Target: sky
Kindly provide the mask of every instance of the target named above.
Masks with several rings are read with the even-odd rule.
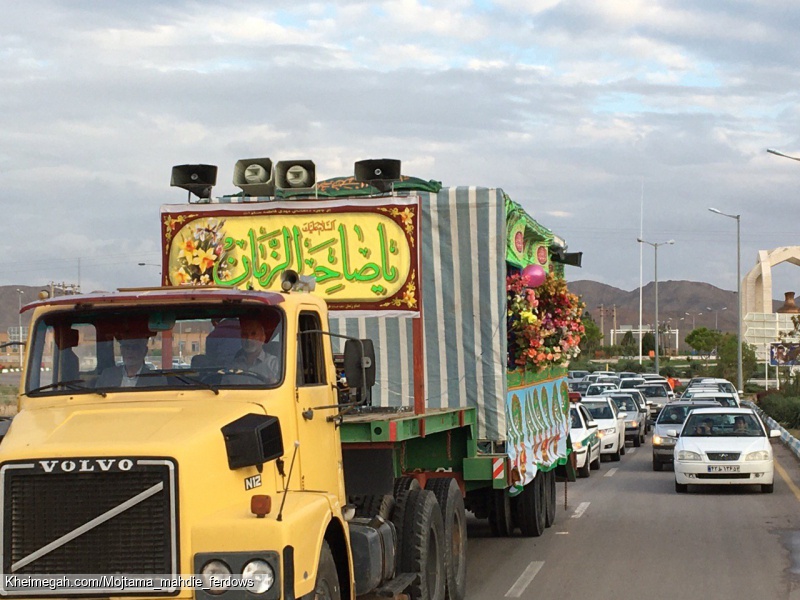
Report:
[[[736,221],[707,211],[710,206],[741,217],[741,277],[755,265],[757,251],[800,244],[800,162],[766,153],[767,147],[800,157],[800,3],[783,0],[527,0],[213,1],[41,0],[37,2],[0,1],[0,186],[5,213],[0,240],[0,285],[80,284],[82,291],[158,284],[160,270],[159,207],[186,202],[186,192],[169,186],[172,165],[191,163],[219,165],[215,196],[240,191],[231,183],[234,164],[239,158],[312,159],[319,179],[352,174],[355,160],[384,157],[401,159],[403,173],[452,185],[500,187],[542,224],[566,240],[569,252],[584,252],[582,269],[567,267],[568,280],[590,279],[632,291],[640,284],[640,235],[654,243],[675,240],[658,251],[658,281],[691,280],[736,290]],[[774,298],[800,288],[800,270],[786,264],[774,268]],[[654,279],[654,249],[643,245],[643,282]]]

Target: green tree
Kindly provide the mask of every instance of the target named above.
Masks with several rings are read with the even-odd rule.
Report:
[[[655,348],[655,335],[651,332],[646,332],[642,337],[642,351],[643,355],[648,356],[650,352],[654,352]]]
[[[733,334],[728,333],[721,337],[719,345],[717,366],[715,375],[726,379],[730,381],[736,382],[738,371],[737,337]],[[742,346],[742,365],[743,383],[747,381],[755,371],[757,366],[757,360],[755,350],[753,346],[743,341]]]
[[[623,337],[621,341],[621,348],[623,356],[632,356],[637,353],[638,350],[636,341],[633,336],[632,331],[627,331]]]
[[[603,336],[598,325],[595,322],[591,315],[591,314],[585,312],[582,316],[582,322],[585,331],[579,346],[582,353],[592,354],[599,346]]]
[[[721,335],[719,332],[702,327],[700,327],[691,331],[686,337],[686,343],[698,353],[703,358],[707,361],[712,351],[719,346]]]

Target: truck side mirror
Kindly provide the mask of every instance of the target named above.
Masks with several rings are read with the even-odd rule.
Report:
[[[364,387],[370,388],[374,385],[376,376],[375,355],[374,346],[371,339],[365,339],[359,340],[349,339],[345,341],[344,354],[344,368],[348,386],[352,389],[356,389]]]
[[[250,413],[222,427],[221,431],[224,437],[229,466],[231,470],[249,466],[256,466],[260,472],[263,464],[281,457],[284,453],[280,423],[277,417]]]

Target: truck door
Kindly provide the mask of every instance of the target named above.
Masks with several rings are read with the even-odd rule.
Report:
[[[328,356],[330,345],[326,337],[318,333],[304,333],[322,330],[321,318],[315,310],[304,310],[299,313],[297,346],[296,373],[299,450],[301,461],[304,490],[326,490],[338,495],[343,500],[343,481],[341,448],[335,423],[326,418],[336,413],[335,409],[313,410],[318,407],[335,405],[339,396],[335,392],[335,373],[328,373],[328,365],[332,363],[332,357]]]

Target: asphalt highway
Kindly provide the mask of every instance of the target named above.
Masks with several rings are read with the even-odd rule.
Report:
[[[566,511],[564,507],[564,484],[558,484],[559,508],[555,524],[539,538],[492,538],[486,520],[468,520],[468,600],[492,600],[500,598],[546,599],[690,599],[800,599],[800,462],[777,440],[772,441],[777,463],[774,494],[762,494],[755,485],[708,489],[691,487],[688,494],[675,494],[673,471],[652,472],[650,435],[645,445],[636,449],[630,447],[619,463],[603,462],[600,471],[591,471],[591,477],[568,484]]]

